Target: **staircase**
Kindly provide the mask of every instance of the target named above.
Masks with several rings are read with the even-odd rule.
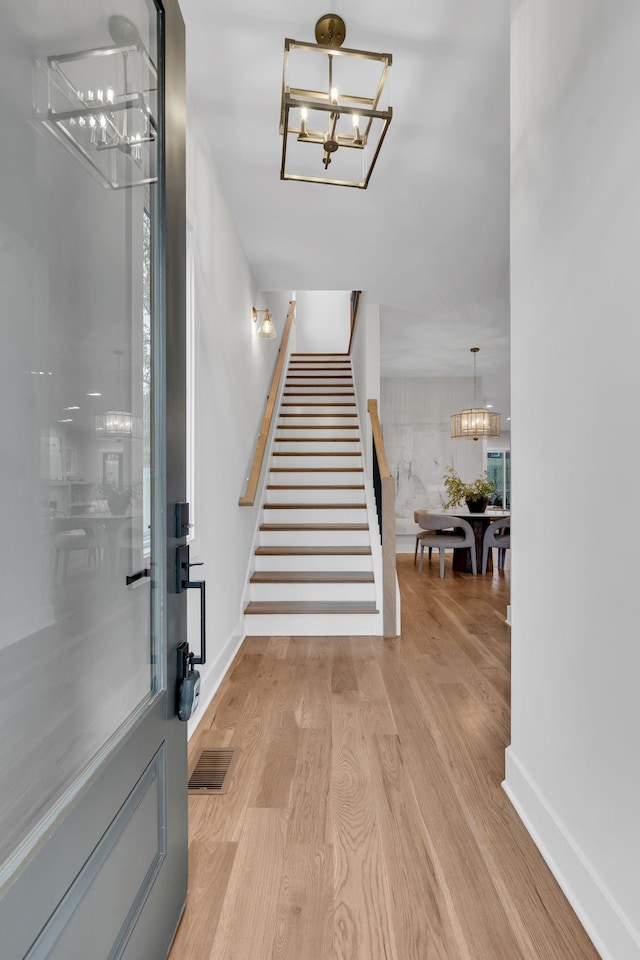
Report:
[[[359,424],[350,359],[342,355],[291,354],[277,419],[264,493],[258,546],[255,551],[255,569],[249,581],[250,602],[245,608],[247,635],[381,635],[382,618],[377,598],[381,593],[373,571],[379,568],[380,542],[375,514],[372,541]]]

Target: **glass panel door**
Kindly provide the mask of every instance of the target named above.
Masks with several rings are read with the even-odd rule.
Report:
[[[167,594],[166,461],[182,462],[165,449],[164,286],[165,189],[159,163],[163,62],[160,27],[165,15],[151,0],[128,0],[126,8],[100,0],[5,0],[0,7],[0,288],[2,292],[2,343],[0,377],[3,405],[0,476],[5,561],[0,576],[0,922],[3,958],[91,956],[130,956],[160,956],[178,919],[186,882],[186,804],[178,788],[185,771],[186,729],[174,718],[173,647],[167,652],[165,609],[171,607],[173,646],[181,640],[185,614]],[[78,952],[97,901],[102,925],[91,947]],[[177,32],[174,61],[183,56],[183,31],[174,0],[167,0]],[[146,924],[144,950],[132,932],[154,902],[154,919]],[[185,388],[180,369],[171,378],[179,397]],[[184,500],[184,478],[173,475],[172,486]],[[180,861],[168,880],[166,864]],[[174,431],[178,451],[185,441]]]

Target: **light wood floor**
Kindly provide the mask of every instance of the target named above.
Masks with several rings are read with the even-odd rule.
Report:
[[[449,557],[444,581],[438,578],[437,555],[419,576],[412,556],[398,555],[398,567],[402,596],[403,632],[401,638],[247,638],[191,743],[192,764],[203,747],[235,746],[240,750],[228,794],[214,798],[190,797],[190,893],[170,960],[595,960],[598,956],[500,786],[504,773],[504,750],[509,741],[509,630],[504,621],[509,595],[509,572],[477,577],[451,572]]]

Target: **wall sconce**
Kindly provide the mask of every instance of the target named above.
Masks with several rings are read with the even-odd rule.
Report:
[[[264,314],[264,316],[258,327],[256,334],[257,336],[268,339],[274,339],[277,335],[271,316],[269,309],[259,310],[254,307],[252,310],[252,320],[254,324],[258,322],[258,314]]]

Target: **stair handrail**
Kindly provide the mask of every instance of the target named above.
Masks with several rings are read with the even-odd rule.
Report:
[[[350,308],[350,339],[347,353],[351,355],[353,342],[358,314],[360,299],[362,291],[358,290],[351,291]]]
[[[371,423],[373,442],[373,467],[374,485],[382,549],[383,634],[388,637],[395,637],[397,633],[396,617],[397,583],[396,561],[395,500],[396,495],[395,482],[389,470],[381,426],[378,414],[378,402],[374,399],[368,399],[367,406]]]
[[[263,462],[281,380],[287,349],[290,332],[294,317],[296,301],[289,301],[289,310],[276,363],[262,423],[257,438],[251,468],[247,480],[245,492],[238,500],[239,506],[253,506],[256,499]]]

